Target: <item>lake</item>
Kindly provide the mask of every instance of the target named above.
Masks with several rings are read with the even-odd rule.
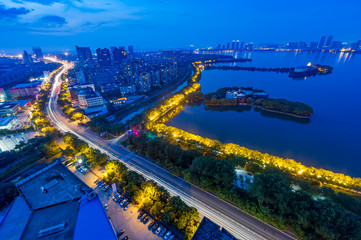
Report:
[[[189,132],[221,141],[225,143],[232,142],[252,149],[287,158],[292,158],[308,166],[313,166],[347,174],[356,177],[361,177],[361,160],[358,152],[361,148],[361,54],[340,53],[276,52],[241,52],[235,57],[252,58],[252,62],[234,63],[228,65],[264,67],[292,67],[305,66],[309,61],[313,64],[326,64],[334,67],[333,73],[328,75],[321,75],[304,79],[295,79],[289,78],[287,73],[209,70],[203,71],[200,82],[202,93],[213,92],[222,87],[241,86],[250,86],[264,90],[273,98],[284,98],[291,101],[299,101],[311,106],[315,112],[309,121],[301,121],[295,118],[245,107],[239,111],[218,111],[206,110],[203,105],[199,106],[186,106],[184,111],[171,120],[168,125],[183,129]]]

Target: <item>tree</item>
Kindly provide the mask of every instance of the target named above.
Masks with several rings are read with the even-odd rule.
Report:
[[[157,218],[159,218],[163,212],[164,204],[160,203],[162,202],[156,201],[153,205],[150,210],[150,213],[156,217]]]
[[[1,209],[11,203],[18,194],[19,194],[14,183],[1,183],[0,186],[0,209]]]
[[[74,155],[74,151],[75,150],[71,149],[68,145],[64,151],[63,149],[63,154],[67,157],[73,157]]]
[[[262,172],[263,168],[257,164],[252,162],[248,162],[250,161],[246,162],[245,166],[245,170],[254,174]]]
[[[246,103],[251,104],[253,103],[253,99],[249,97],[246,99]]]

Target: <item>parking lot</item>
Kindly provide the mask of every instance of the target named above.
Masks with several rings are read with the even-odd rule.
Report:
[[[133,240],[145,240],[164,239],[154,234],[148,230],[148,226],[151,221],[149,221],[145,224],[141,223],[138,219],[139,212],[140,210],[132,204],[129,207],[126,212],[119,205],[119,203],[114,202],[112,198],[112,191],[110,187],[107,191],[98,188],[95,182],[98,178],[98,176],[102,176],[102,171],[95,170],[95,175],[92,171],[85,174],[83,174],[77,170],[76,170],[75,166],[70,166],[69,169],[73,172],[89,186],[95,189],[103,204],[103,206],[107,205],[106,211],[109,218],[116,232],[117,232],[123,229],[126,231],[118,238],[121,239],[126,236]]]

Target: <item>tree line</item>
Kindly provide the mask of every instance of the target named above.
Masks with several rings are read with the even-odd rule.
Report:
[[[303,189],[293,190],[286,176],[293,177],[287,173],[281,173],[279,169],[271,167],[264,169],[257,164],[253,163],[248,159],[234,156],[232,157],[220,158],[211,150],[205,154],[196,150],[187,150],[181,147],[176,140],[172,142],[163,137],[159,137],[153,133],[141,133],[138,137],[129,136],[129,148],[152,159],[161,165],[167,168],[173,173],[198,186],[207,191],[215,193],[221,198],[230,202],[242,210],[251,214],[283,230],[290,226],[298,238],[305,239],[358,239],[361,233],[361,225],[356,216],[345,211],[344,208],[350,210],[349,206],[353,204],[353,198],[344,201],[350,204],[342,204],[332,198],[320,199],[315,199]],[[236,179],[235,166],[242,166],[252,171],[258,172],[254,177],[254,181],[248,191],[233,186]],[[307,190],[307,182],[303,181],[300,185],[305,184],[303,188]]]
[[[125,166],[117,161],[114,160],[107,163],[105,167],[107,171],[107,175],[104,179],[109,183],[115,183],[125,190],[126,194],[130,196],[135,204],[151,213],[158,220],[168,225],[173,226],[178,230],[185,234],[186,239],[191,239],[191,238],[196,230],[199,223],[199,215],[197,209],[190,207],[185,203],[181,199],[179,196],[173,196],[171,197],[167,190],[160,186],[155,182],[151,180],[147,180],[141,175],[133,171],[128,170]]]

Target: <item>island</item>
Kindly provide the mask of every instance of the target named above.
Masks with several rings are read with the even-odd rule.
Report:
[[[310,118],[313,113],[313,108],[303,103],[290,101],[285,99],[277,99],[269,98],[269,94],[263,90],[259,89],[255,89],[252,87],[236,87],[226,87],[219,89],[215,92],[210,93],[203,95],[199,92],[194,92],[188,96],[188,100],[191,101],[204,100],[204,105],[209,106],[217,107],[228,106],[242,106],[246,105],[277,113],[285,114],[296,117],[305,118]]]
[[[254,71],[269,72],[284,73],[288,73],[290,78],[301,78],[319,75],[329,74],[332,73],[333,67],[326,65],[314,64],[313,66],[310,61],[306,66],[294,67],[282,67],[272,68],[258,67],[236,66],[221,66],[207,65],[205,66],[205,70],[233,70]]]

